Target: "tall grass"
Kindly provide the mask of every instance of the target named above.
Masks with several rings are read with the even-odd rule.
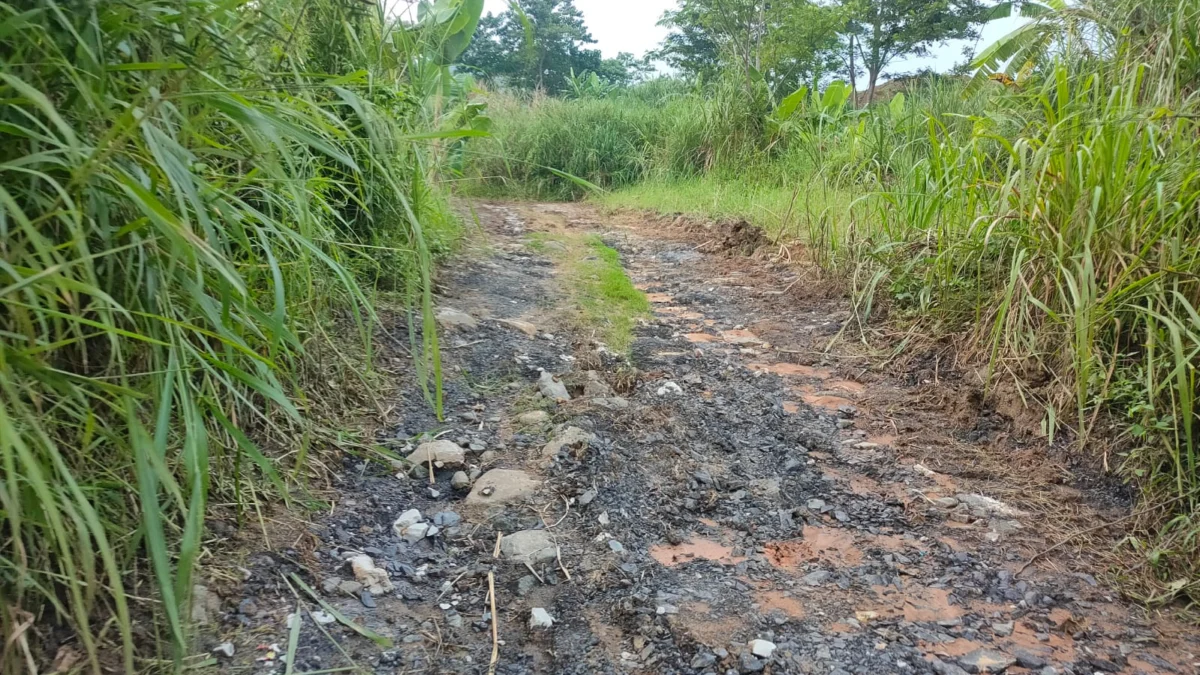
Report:
[[[87,4],[40,1],[0,7],[0,221],[0,533],[0,593],[5,641],[0,662],[5,673],[43,666],[63,635],[84,655],[84,669],[138,671],[163,654],[178,668],[188,648],[188,608],[201,552],[206,508],[212,497],[243,506],[265,494],[286,498],[287,477],[275,455],[292,453],[293,473],[303,470],[295,444],[312,413],[297,375],[307,346],[329,340],[321,324],[340,314],[368,345],[374,312],[361,283],[385,273],[427,306],[432,247],[425,226],[441,212],[428,182],[431,158],[420,135],[428,126],[421,42],[445,37],[384,22],[379,9],[323,0],[246,2],[144,0]],[[308,63],[308,54],[328,55],[328,38],[338,43],[340,62]],[[436,362],[436,344],[427,325],[425,351]],[[159,653],[155,635],[170,647]]]
[[[740,108],[720,86],[694,90],[655,107],[660,120],[643,124],[640,183],[601,198],[607,203],[745,217],[770,229],[807,240],[812,255],[828,272],[851,280],[861,311],[885,305],[930,333],[950,331],[966,336],[967,347],[991,369],[990,387],[1007,380],[1042,415],[1047,441],[1097,454],[1097,463],[1144,488],[1143,518],[1124,543],[1143,556],[1127,589],[1150,603],[1200,599],[1200,460],[1196,370],[1200,363],[1200,97],[1200,1],[1180,0],[1163,3],[1111,0],[1054,2],[1023,9],[1033,20],[1009,40],[983,53],[983,78],[940,77],[910,83],[903,95],[865,110],[851,109],[839,83],[781,98],[752,124],[738,115],[753,115],[754,101]],[[587,138],[584,121],[562,104],[556,119],[570,121],[572,136]],[[607,104],[635,110],[645,98],[628,94]],[[507,127],[498,143],[537,143],[533,138],[515,140]],[[541,155],[549,166],[567,135]],[[1008,84],[985,78],[1007,67]],[[528,124],[541,130],[553,121],[535,119]],[[737,147],[735,152],[710,152],[714,147]]]

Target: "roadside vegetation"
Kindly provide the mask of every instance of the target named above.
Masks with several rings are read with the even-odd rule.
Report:
[[[248,522],[320,472],[310,460],[333,434],[321,425],[340,414],[339,402],[314,400],[305,393],[332,378],[349,382],[370,375],[376,299],[385,295],[411,308],[426,328],[412,348],[435,406],[440,396],[430,290],[431,264],[456,238],[457,225],[435,180],[463,135],[480,133],[481,118],[462,96],[464,81],[449,69],[472,35],[482,0],[444,0],[388,17],[378,5],[325,0],[233,2],[145,0],[68,5],[42,0],[0,6],[0,439],[0,623],[2,672],[48,672],[58,643],[56,669],[129,673],[201,665],[189,656],[191,598],[199,564],[210,554],[204,521],[211,508]]]
[[[1126,592],[1151,605],[1200,601],[1200,424],[1196,368],[1200,363],[1200,97],[1200,1],[1058,0],[990,5],[886,2],[776,3],[686,0],[664,20],[674,29],[658,56],[672,62],[681,75],[627,86],[571,88],[549,95],[498,82],[489,98],[494,137],[473,142],[463,184],[468,191],[543,199],[592,198],[609,205],[748,219],[778,238],[799,240],[830,278],[843,280],[861,317],[897,321],[930,338],[954,336],[966,356],[988,366],[989,388],[1012,386],[1040,417],[1047,443],[1091,457],[1097,466],[1130,482],[1142,491],[1119,547]],[[956,71],[879,84],[889,58],[922,51],[950,37],[970,37],[986,20],[1019,13],[1025,20],[1015,32],[971,55]],[[929,16],[931,6],[959,14]]]

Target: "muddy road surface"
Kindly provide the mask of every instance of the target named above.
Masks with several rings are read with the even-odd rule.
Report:
[[[442,270],[437,290],[446,386],[446,421],[438,422],[416,386],[405,387],[378,443],[412,462],[371,461],[346,453],[331,508],[270,516],[271,546],[246,544],[235,574],[211,575],[197,605],[216,670],[233,673],[939,673],[1196,673],[1200,650],[1194,630],[1120,600],[1085,549],[1070,543],[1039,557],[1074,529],[1128,512],[1117,495],[1078,476],[1011,428],[1003,413],[981,405],[955,364],[910,360],[900,369],[852,347],[857,326],[845,300],[823,293],[816,275],[746,229],[599,211],[584,205],[474,203],[479,225],[464,252]],[[650,314],[635,318],[630,347],[623,354],[597,343],[599,332],[581,321],[569,254],[593,236],[617,251],[630,279],[652,304]]]

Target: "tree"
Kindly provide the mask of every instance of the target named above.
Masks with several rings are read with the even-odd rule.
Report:
[[[595,41],[587,30],[581,13],[574,5],[573,0],[523,0],[499,15],[489,14],[481,20],[476,36],[460,60],[463,64],[481,71],[485,76],[518,88],[543,90],[553,94],[567,90],[567,78],[570,73],[599,72],[603,66],[599,50],[585,48]]]
[[[789,93],[799,85],[819,78],[836,66],[835,50],[841,22],[836,8],[808,0],[785,2],[762,0],[681,0],[679,10],[666,12],[659,24],[673,29],[656,55],[688,75],[710,79],[723,68],[730,68],[739,73],[746,86],[752,88],[757,80],[763,79],[778,96]]]
[[[976,37],[978,25],[986,18],[987,11],[978,0],[843,0],[842,7],[848,19],[845,30],[851,43],[857,50],[868,76],[868,104],[873,101],[879,75],[894,59],[906,56],[927,54],[930,46],[951,40]]]

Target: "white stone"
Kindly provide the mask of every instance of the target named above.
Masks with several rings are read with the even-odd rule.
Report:
[[[531,609],[531,615],[529,623],[531,629],[546,628],[550,628],[553,624],[555,620],[544,608],[536,607]]]
[[[553,459],[559,452],[565,448],[584,450],[594,438],[593,435],[577,427],[569,426],[544,446],[541,454],[543,459]]]
[[[212,650],[212,653],[228,658],[232,658],[235,653],[235,645],[231,642],[225,642],[220,644]]]
[[[431,458],[435,465],[440,468],[461,468],[466,466],[465,450],[453,442],[444,440],[437,440],[420,444],[417,449],[407,457],[407,461],[413,466],[424,466],[428,464]]]
[[[411,544],[415,544],[423,539],[427,536],[429,531],[432,526],[426,523],[414,523],[405,529],[403,535],[404,539]]]
[[[360,555],[350,558],[349,562],[357,580],[363,584],[373,595],[382,595],[392,591],[394,587],[386,570],[376,567],[372,559],[366,555]]]
[[[750,640],[748,644],[752,654],[761,658],[767,659],[771,657],[773,653],[777,648],[775,644],[769,641],[761,639]]]
[[[405,531],[411,526],[422,521],[423,517],[421,513],[418,509],[411,509],[401,514],[393,523],[393,530],[397,537],[404,537]]]
[[[328,625],[338,620],[332,615],[323,610],[316,610],[310,613],[316,623],[323,625]]]

